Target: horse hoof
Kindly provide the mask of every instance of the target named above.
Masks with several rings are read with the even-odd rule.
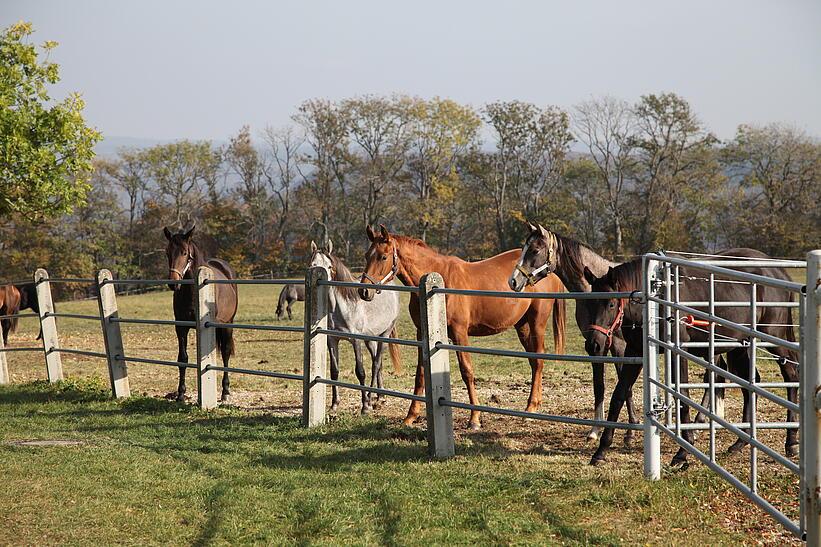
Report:
[[[734,444],[730,446],[727,450],[727,454],[729,455],[733,455],[738,453],[742,451],[742,449],[748,444],[744,442],[735,442]]]
[[[231,400],[232,402],[232,397],[230,394],[226,394],[221,396],[221,403],[226,404],[230,404]]]
[[[786,456],[792,458],[792,457],[796,457],[798,454],[798,450],[799,444],[798,443],[794,444],[785,446],[785,452]]]
[[[407,417],[403,420],[402,424],[405,426],[411,426],[415,423],[416,417]]]
[[[372,412],[372,408],[370,407],[362,407],[361,410],[361,415],[370,415]]]
[[[481,429],[481,424],[479,423],[470,422],[468,425],[468,429],[473,431],[477,431]]]
[[[677,468],[682,471],[683,471],[689,468],[689,463],[686,459],[678,458],[674,457],[670,465],[673,468]]]
[[[178,393],[176,397],[176,401],[179,402],[185,402],[185,394],[183,393]]]
[[[631,436],[625,436],[623,440],[623,444],[625,448],[631,448],[633,445],[633,437]]]
[[[599,466],[603,465],[606,461],[606,460],[604,456],[596,456],[594,455],[591,460],[589,465],[594,466]]]
[[[591,431],[587,436],[587,440],[590,441],[597,441],[599,437],[598,433],[594,431]]]

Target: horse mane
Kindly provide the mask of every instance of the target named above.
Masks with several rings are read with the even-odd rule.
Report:
[[[434,252],[438,252],[423,241],[419,239],[408,236],[393,234],[391,234],[391,238],[397,239],[399,241],[403,244],[406,245],[414,246],[430,250]]]
[[[642,259],[638,258],[611,268],[605,277],[608,281],[611,287],[616,288],[621,291],[628,291],[641,290],[643,285]]]
[[[353,281],[357,281],[347,266],[343,263],[341,259],[334,255],[329,255],[331,259],[334,272],[333,281],[342,281],[346,282]],[[345,300],[352,302],[359,299],[358,290],[353,287],[333,287]]]
[[[582,248],[587,249],[593,252],[589,247],[570,237],[560,235],[555,232],[552,232],[558,242],[559,252],[565,262],[565,265],[576,277],[583,278],[585,265],[582,258]]]

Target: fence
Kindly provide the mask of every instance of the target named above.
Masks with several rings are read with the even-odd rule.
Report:
[[[35,273],[43,338],[43,348],[3,348],[0,340],[0,383],[8,382],[5,351],[43,351],[49,382],[62,379],[61,353],[71,353],[107,359],[113,396],[129,397],[128,362],[192,368],[197,371],[198,403],[203,409],[217,406],[217,371],[272,377],[301,383],[303,424],[311,428],[326,422],[326,385],[381,394],[425,403],[429,452],[433,458],[448,458],[455,454],[452,408],[463,409],[553,422],[644,431],[644,462],[646,478],[656,481],[661,476],[660,439],[662,432],[736,487],[796,535],[815,545],[821,541],[819,440],[821,397],[816,395],[821,383],[819,340],[821,336],[821,250],[808,254],[807,286],[726,269],[741,264],[686,260],[662,255],[647,255],[644,260],[644,290],[640,293],[521,293],[446,288],[439,273],[425,274],[418,286],[366,285],[371,289],[414,293],[420,302],[420,323],[417,341],[347,333],[328,329],[328,291],[333,287],[362,287],[361,283],[331,281],[325,268],[309,268],[305,278],[306,294],[304,327],[218,323],[214,319],[216,284],[288,284],[294,280],[261,279],[217,280],[206,266],[198,270],[196,280],[114,280],[108,270],[101,270],[95,280],[50,279],[43,269]],[[502,350],[450,344],[447,335],[446,295],[510,298],[582,299],[643,298],[645,303],[644,324],[645,351],[643,357],[599,357]],[[639,425],[463,403],[452,399],[449,353],[453,351],[501,356],[578,362],[643,364],[644,371],[644,422]],[[801,379],[798,385],[779,382],[756,382],[755,374],[743,379],[714,365],[715,349],[739,341],[715,340],[715,324],[728,325],[714,310],[723,306],[750,306],[754,313],[757,306],[754,287],[750,302],[716,302],[712,288],[717,275],[756,285],[775,286],[799,293],[801,335],[798,343],[780,339],[758,330],[753,317],[752,325],[729,325],[748,336],[753,372],[757,348],[779,345],[800,351]],[[425,377],[425,392],[416,394],[331,380],[327,373],[327,340],[328,336],[395,343],[417,348],[421,355]],[[220,366],[217,358],[216,327],[303,333],[303,374],[294,374]],[[197,293],[196,321],[179,321],[120,318],[114,288],[117,284],[140,285],[193,284]],[[196,330],[196,363],[129,357],[123,347],[120,324],[182,325]],[[759,450],[801,478],[801,516],[795,523],[759,495],[756,488],[757,454]],[[100,316],[54,313],[50,285],[61,282],[90,282],[97,286]],[[751,444],[751,484],[747,485],[715,461],[715,433],[722,428]],[[60,347],[55,318],[68,317],[101,321],[105,353]],[[742,388],[751,392],[753,417],[750,423],[731,423],[716,412],[714,395],[717,375],[727,381],[720,388]],[[682,343],[671,329],[660,335],[659,318],[673,316],[677,325],[682,313],[709,322],[708,359],[692,354],[698,343]],[[756,438],[759,428],[800,428],[800,462],[798,466]],[[683,302],[678,297],[678,270],[684,266],[705,271],[711,286],[708,302]],[[754,401],[758,395],[802,414],[799,423],[766,423],[756,420]],[[710,376],[707,383],[681,383],[677,370],[680,357],[706,368]],[[707,455],[685,440],[687,429],[707,429],[710,433],[710,449]],[[682,403],[700,412],[709,419],[707,424],[683,424],[679,419]],[[799,406],[772,393],[769,389],[801,386]],[[688,389],[707,389],[710,395],[707,407],[686,396]],[[793,261],[779,261],[776,266],[804,266]]]

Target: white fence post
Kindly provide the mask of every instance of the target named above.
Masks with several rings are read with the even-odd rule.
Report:
[[[130,388],[127,367],[124,357],[124,350],[119,322],[111,320],[118,318],[118,311],[115,288],[113,284],[108,282],[114,278],[108,269],[101,269],[97,275],[98,299],[103,337],[107,359],[111,386],[114,398],[130,397]]]
[[[420,321],[422,347],[421,349],[424,367],[427,426],[427,433],[431,457],[442,459],[454,456],[455,448],[452,412],[452,407],[439,405],[440,399],[451,400],[451,387],[449,357],[449,351],[436,349],[436,343],[448,343],[446,306],[446,298],[444,294],[429,294],[432,289],[445,287],[442,275],[434,272],[425,275],[421,278],[419,287]]]
[[[5,348],[3,340],[2,332],[0,332],[0,385],[4,385],[10,383],[10,379],[8,369],[6,355]],[[0,331],[2,328],[0,326]]]
[[[203,266],[198,269],[195,288],[197,296],[197,323],[196,327],[197,355],[198,404],[203,409],[211,409],[217,407],[217,371],[212,368],[218,366],[217,359],[216,329],[206,326],[207,322],[215,322],[216,310],[216,285],[206,282],[214,278],[213,272],[209,267]]]
[[[303,424],[307,427],[314,427],[324,424],[326,419],[326,384],[313,382],[316,377],[327,378],[327,335],[315,332],[319,329],[327,329],[328,297],[328,285],[318,285],[318,281],[326,281],[330,278],[328,271],[322,267],[312,267],[307,271],[305,279],[304,335],[303,362]]]
[[[643,440],[644,456],[644,476],[650,480],[659,480],[661,475],[660,433],[658,428],[651,419],[655,414],[658,401],[658,388],[652,381],[658,381],[658,355],[657,346],[649,342],[649,337],[659,339],[658,312],[659,308],[658,303],[651,301],[650,297],[653,292],[656,282],[658,265],[657,261],[644,258],[644,282],[643,287],[645,302],[644,318],[643,379],[643,398],[644,432]]]
[[[803,327],[803,361],[800,367],[800,400],[802,413],[800,420],[802,482],[801,495],[807,545],[821,545],[821,445],[821,385],[821,250],[815,250],[807,254],[806,303],[804,309],[804,316],[801,320]]]
[[[50,287],[48,272],[43,268],[36,270],[34,278],[39,310],[39,317],[42,334],[42,340],[47,371],[48,381],[54,383],[63,379],[62,365],[59,351],[59,342],[56,325],[56,320],[53,315],[54,307]]]

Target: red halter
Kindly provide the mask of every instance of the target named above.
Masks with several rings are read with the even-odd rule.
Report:
[[[614,332],[620,328],[622,324],[624,316],[625,298],[619,298],[618,309],[612,324],[606,330],[604,327],[594,324],[589,326],[591,329],[602,333],[606,336],[606,340],[604,350],[608,350],[612,344]]]

